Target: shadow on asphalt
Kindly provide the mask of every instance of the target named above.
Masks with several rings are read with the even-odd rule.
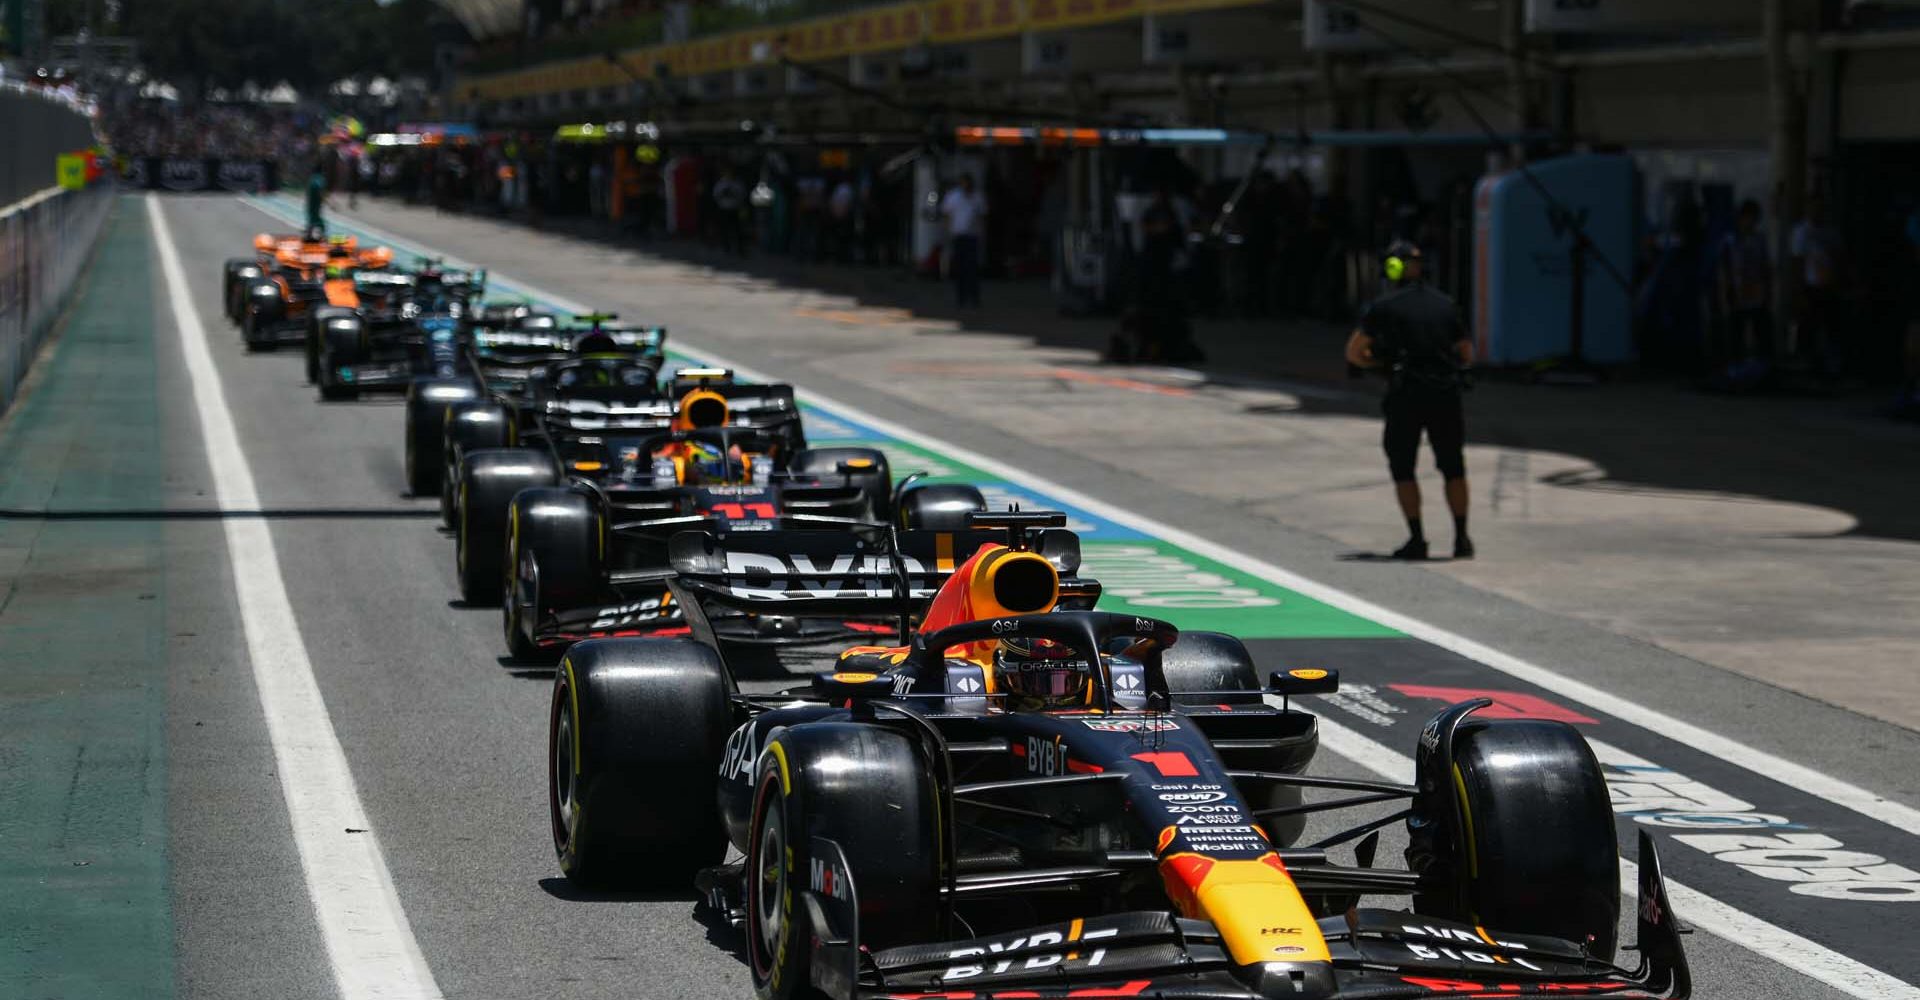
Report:
[[[438,511],[421,508],[266,508],[242,510],[145,508],[85,510],[33,510],[14,508],[0,508],[0,520],[97,521],[197,520],[244,519],[294,520],[418,519],[438,516]]]
[[[558,668],[557,664],[558,656],[551,660],[525,660],[508,654],[496,657],[496,663],[515,678],[543,682],[551,682]]]
[[[579,887],[563,876],[550,876],[539,879],[539,886],[551,896],[561,900],[577,902],[662,902],[685,901],[691,903],[699,903],[699,893],[690,885],[683,890],[652,889],[648,890],[620,891],[591,889]]]

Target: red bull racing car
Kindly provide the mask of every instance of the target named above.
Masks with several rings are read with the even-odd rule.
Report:
[[[1317,722],[1289,699],[1336,689],[1332,670],[1279,670],[1263,685],[1243,644],[1219,633],[1184,633],[1159,620],[1096,612],[1062,594],[1059,566],[1035,547],[1064,517],[990,513],[972,524],[1005,532],[949,569],[930,604],[910,594],[911,577],[940,573],[905,554],[942,544],[957,557],[976,541],[973,531],[875,545],[852,534],[683,535],[675,544],[673,589],[692,627],[688,638],[600,639],[573,646],[555,674],[549,745],[551,830],[567,878],[589,884],[660,884],[693,875],[709,908],[744,931],[745,955],[758,996],[860,998],[1133,997],[1296,1000],[1541,996],[1688,997],[1691,979],[1651,839],[1641,836],[1636,967],[1617,966],[1620,876],[1607,787],[1583,737],[1561,722],[1478,718],[1484,699],[1445,708],[1424,729],[1412,785],[1310,776]],[[794,614],[902,613],[897,644],[854,649],[808,686],[765,696],[741,691],[706,611],[742,605]],[[1406,866],[1374,865],[1380,830],[1406,825]],[[1340,811],[1358,815],[1352,825],[1302,843],[1305,816]],[[1359,901],[1399,896],[1400,908],[1360,906]]]

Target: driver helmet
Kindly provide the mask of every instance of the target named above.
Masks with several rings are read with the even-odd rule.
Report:
[[[1094,677],[1091,661],[1076,651],[1052,640],[1011,637],[998,641],[994,653],[995,680],[1001,691],[1007,695],[1008,708],[1021,712],[1084,707],[1090,703]]]

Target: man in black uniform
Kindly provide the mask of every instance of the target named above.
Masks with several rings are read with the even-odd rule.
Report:
[[[1463,456],[1464,428],[1462,396],[1473,350],[1452,299],[1421,281],[1423,260],[1417,246],[1398,240],[1388,248],[1384,271],[1395,287],[1368,305],[1345,350],[1348,363],[1359,368],[1383,370],[1390,384],[1383,401],[1385,420],[1383,443],[1400,506],[1411,531],[1410,540],[1392,554],[1398,559],[1419,560],[1429,556],[1421,518],[1421,494],[1414,472],[1421,433],[1425,432],[1445,481],[1445,495],[1455,523],[1455,559],[1473,558],[1474,548],[1467,530],[1469,492]]]

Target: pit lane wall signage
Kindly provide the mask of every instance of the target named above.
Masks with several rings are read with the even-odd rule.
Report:
[[[272,190],[277,180],[277,166],[270,161],[241,159],[178,157],[138,156],[125,158],[120,170],[122,182],[129,187],[152,190],[188,192],[211,191],[228,191],[240,193],[257,193]]]

